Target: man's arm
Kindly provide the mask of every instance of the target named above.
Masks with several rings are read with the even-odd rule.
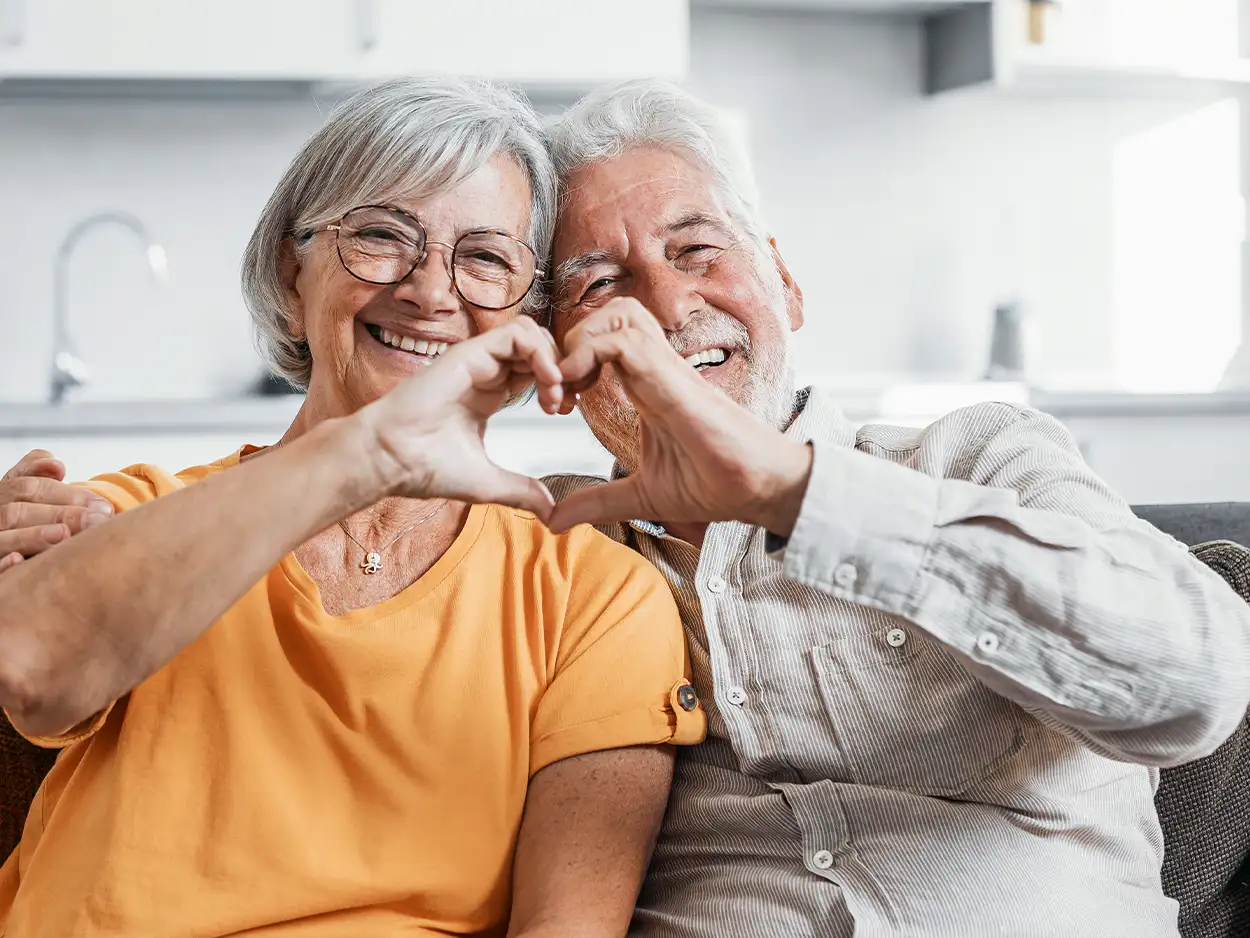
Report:
[[[574,492],[555,509],[553,528],[643,517],[690,524],[739,519],[790,539],[784,558],[786,573],[813,588],[908,619],[954,651],[985,684],[1106,755],[1134,762],[1164,766],[1189,761],[1213,750],[1238,726],[1250,700],[1250,608],[1214,573],[1189,556],[1182,546],[1144,524],[1088,469],[1066,431],[1052,418],[1003,406],[979,413],[977,431],[947,463],[971,463],[956,479],[939,479],[849,448],[799,444],[758,420],[711,387],[671,349],[653,317],[633,300],[612,300],[566,335],[562,372],[573,391],[589,385],[609,363],[637,410],[644,430],[640,469],[628,478]]]
[[[1051,417],[1005,405],[981,405],[945,417],[926,433],[936,439],[982,439],[977,448],[948,453],[949,462],[965,462],[964,479],[939,479],[852,449],[814,444],[814,462],[799,515],[782,558],[788,576],[837,597],[899,615],[943,643],[986,685],[1109,757],[1158,766],[1185,762],[1214,750],[1237,727],[1250,701],[1250,608],[1218,575],[1190,556],[1185,547],[1141,521],[1086,465],[1067,431]]]
[[[531,779],[515,857],[512,910],[508,938],[620,938],[625,935],[665,808],[673,767],[673,750],[666,745],[599,751],[562,760],[543,769]]]

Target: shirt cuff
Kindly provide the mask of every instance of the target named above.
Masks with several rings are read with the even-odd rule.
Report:
[[[781,558],[786,576],[837,597],[899,615],[910,609],[937,521],[939,484],[931,476],[855,450],[823,441],[814,441],[812,470],[797,522]]]
[[[700,744],[706,736],[706,716],[692,686],[683,679],[670,690],[666,706],[622,712],[593,722],[562,728],[531,742],[530,777],[548,765],[560,760],[585,753],[635,746],[669,744],[683,746]]]

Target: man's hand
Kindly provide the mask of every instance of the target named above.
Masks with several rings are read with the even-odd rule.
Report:
[[[44,551],[93,525],[104,522],[112,516],[112,504],[85,490],[64,483],[65,466],[45,450],[32,450],[0,479],[0,574],[27,558]]]
[[[482,445],[487,420],[506,400],[536,383],[539,401],[548,414],[558,412],[563,397],[562,376],[557,363],[557,348],[550,334],[525,316],[453,346],[434,365],[412,377],[356,415],[366,426],[371,445],[362,458],[373,460],[373,470],[386,494],[422,498],[445,498],[478,503],[497,503],[529,510],[546,522],[552,509],[551,495],[538,480],[502,469],[489,460]]]
[[[614,299],[576,326],[565,338],[565,357],[560,365],[567,395],[595,384],[604,366],[610,365],[637,412],[641,428],[639,470],[628,478],[581,490],[556,506],[549,525],[560,532],[580,523],[617,522],[640,518],[672,523],[704,523],[737,519],[789,537],[798,516],[811,466],[811,448],[791,440],[744,409],[707,382],[671,348],[655,318],[634,299]]]

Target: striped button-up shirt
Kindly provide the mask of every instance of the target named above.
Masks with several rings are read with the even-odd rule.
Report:
[[[804,393],[787,436],[813,444],[813,468],[799,519],[787,544],[740,523],[713,524],[700,550],[645,520],[604,530],[641,552],[668,577],[688,632],[693,680],[709,714],[708,740],[679,754],[671,802],[630,934],[645,938],[781,938],[1033,936],[1153,938],[1176,935],[1177,906],[1160,890],[1162,839],[1152,799],[1159,767],[1209,752],[1233,730],[1250,700],[1250,608],[1178,543],[1141,521],[1085,465],[1068,433],[1049,416],[1007,405],[981,405],[956,412],[923,429],[850,425],[820,392]],[[566,476],[547,480],[557,498],[597,480]]]

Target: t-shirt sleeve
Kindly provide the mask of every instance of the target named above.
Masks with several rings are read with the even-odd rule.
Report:
[[[688,659],[679,614],[668,586],[658,571],[633,551],[586,527],[572,532],[580,539],[569,564],[569,592],[551,678],[537,706],[531,729],[530,775],[552,763],[579,754],[637,745],[672,743],[686,746],[703,741],[706,719],[688,675]]]
[[[88,489],[109,501],[116,512],[120,513],[157,497],[159,481],[151,477],[157,475],[144,467],[133,467],[122,472],[103,475],[74,485]],[[95,714],[64,733],[53,736],[33,736],[23,733],[14,725],[15,730],[31,743],[42,748],[60,749],[91,737],[103,726],[114,706],[111,702]]]

